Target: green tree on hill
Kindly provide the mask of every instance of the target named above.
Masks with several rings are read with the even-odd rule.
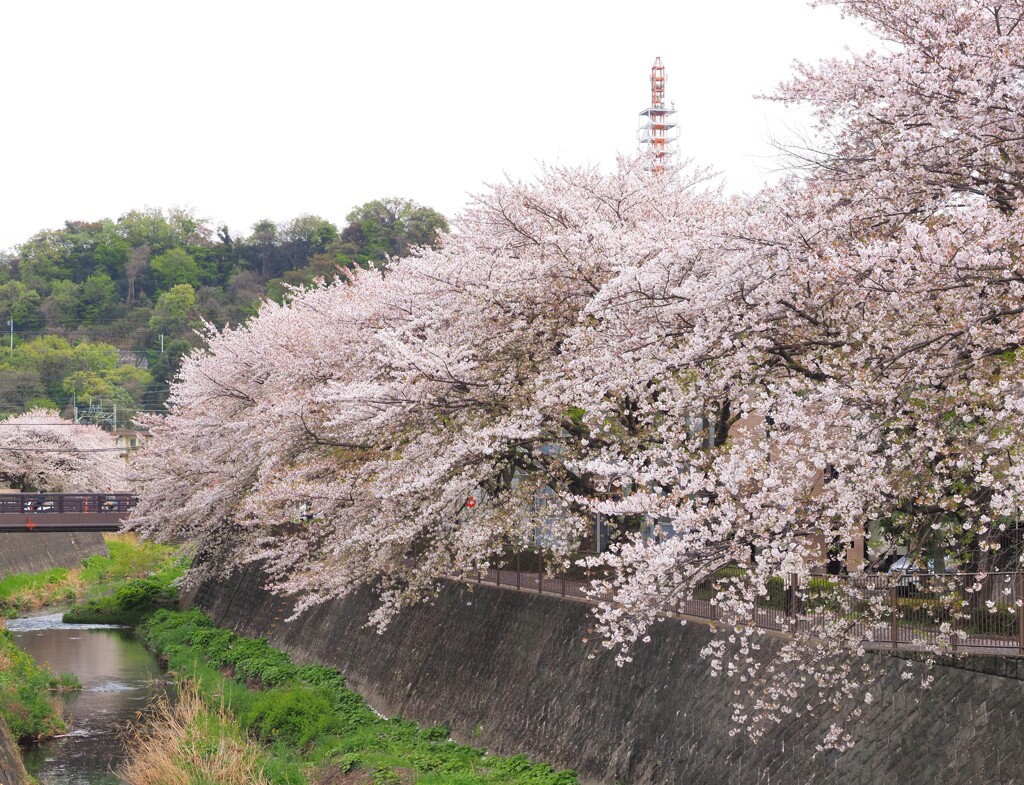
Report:
[[[161,334],[174,334],[186,330],[195,319],[193,311],[196,299],[193,287],[187,283],[173,286],[170,290],[161,295],[155,307],[148,326],[153,332]]]
[[[22,329],[32,329],[37,328],[43,324],[43,316],[41,311],[42,297],[38,292],[30,288],[20,281],[9,281],[0,286],[0,318],[4,323],[8,319],[13,319],[16,326]]]
[[[78,313],[81,321],[87,324],[94,324],[103,319],[112,316],[112,311],[119,303],[117,288],[114,282],[106,272],[96,272],[89,276],[82,285],[78,301]]]
[[[199,285],[199,269],[194,258],[185,250],[181,248],[174,248],[152,259],[150,263],[150,267],[157,291],[164,292],[177,285],[186,284],[194,288]]]
[[[442,214],[407,199],[387,198],[366,203],[356,208],[347,215],[348,225],[341,235],[343,253],[358,265],[382,261],[388,256],[399,257],[407,255],[413,246],[432,246],[436,244],[440,233],[448,231],[448,223]]]
[[[367,265],[406,254],[413,245],[433,245],[447,224],[442,214],[402,198],[374,200],[353,209],[344,229],[319,215],[304,214],[280,223],[264,218],[247,233],[233,235],[225,225],[215,229],[188,208],[132,210],[114,220],[68,221],[61,228],[39,231],[12,252],[0,254],[0,329],[12,316],[15,324],[15,352],[0,357],[0,407],[24,407],[30,402],[58,408],[66,406],[72,395],[132,402],[145,400],[148,408],[164,398],[167,379],[174,378],[181,356],[202,343],[192,329],[203,318],[217,325],[240,324],[255,313],[262,298],[284,299],[291,287],[308,286],[318,279],[331,279],[350,267]],[[115,373],[117,358],[98,363],[83,358],[84,347],[101,345],[148,354],[150,379],[140,396],[135,370]],[[25,333],[47,336],[40,344]]]

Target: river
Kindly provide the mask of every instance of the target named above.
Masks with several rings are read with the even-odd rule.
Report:
[[[128,630],[104,625],[66,625],[61,622],[61,612],[8,621],[7,625],[19,647],[28,652],[39,664],[47,664],[55,673],[71,671],[81,679],[83,689],[79,692],[64,693],[62,697],[70,731],[68,735],[30,747],[24,755],[26,767],[43,785],[113,785],[121,782],[114,772],[126,756],[120,734],[126,723],[142,711],[157,692],[165,689],[165,679],[155,659]]]

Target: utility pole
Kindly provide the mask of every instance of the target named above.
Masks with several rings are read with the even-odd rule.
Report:
[[[159,339],[160,337],[160,353],[164,355],[164,334],[160,334]]]
[[[10,328],[10,352],[13,353],[14,329],[14,322],[13,317],[7,321]]]

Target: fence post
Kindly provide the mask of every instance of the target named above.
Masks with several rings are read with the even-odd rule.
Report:
[[[786,612],[790,620],[790,626],[793,627],[796,625],[796,618],[798,614],[798,577],[796,573],[791,573],[789,582]]]
[[[954,596],[952,610],[950,616],[950,641],[951,649],[954,654],[957,652],[958,642],[958,635],[957,635],[959,616],[962,607],[960,598],[961,594],[960,590],[961,580],[960,575],[955,575],[953,581]]]
[[[898,593],[897,586],[893,585],[890,590],[891,614],[891,624],[892,648],[898,648],[899,629],[898,608]]]
[[[787,603],[785,609],[786,614],[790,617],[790,628],[795,630],[799,624],[797,617],[800,615],[800,578],[798,578],[796,572],[790,572],[790,590]]]
[[[516,587],[517,591],[521,589],[521,551],[517,551],[516,556]]]
[[[496,586],[501,587],[501,564],[500,559],[496,567]]]
[[[1018,649],[1020,654],[1024,656],[1024,607],[1017,605],[1018,629]],[[1024,572],[1017,571],[1017,600],[1024,599]]]
[[[564,598],[566,595],[566,577],[563,569],[561,576],[561,596]]]
[[[543,593],[543,551],[538,551],[538,593]]]

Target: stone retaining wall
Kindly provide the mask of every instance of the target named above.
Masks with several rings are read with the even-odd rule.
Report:
[[[663,624],[654,631],[652,643],[636,648],[633,663],[620,669],[604,651],[588,660],[593,644],[584,643],[591,620],[588,606],[555,598],[479,586],[473,591],[453,585],[434,603],[405,612],[383,636],[363,626],[373,602],[368,591],[312,610],[293,622],[283,622],[291,606],[261,590],[261,574],[251,568],[225,584],[205,586],[194,601],[210,611],[218,624],[251,636],[265,636],[300,661],[334,665],[382,713],[452,726],[455,738],[504,754],[522,752],[558,766],[576,769],[584,782],[637,785],[887,785],[1008,785],[1024,782],[1024,681],[955,667],[935,666],[935,686],[927,692],[900,677],[904,661],[881,655],[872,656],[872,666],[884,672],[858,729],[860,742],[848,753],[822,752],[815,749],[834,719],[829,713],[783,721],[757,745],[730,733],[731,682],[712,678],[699,653],[712,634],[704,624]],[[770,656],[779,643],[766,638],[762,656]]]
[[[32,532],[28,533],[0,533],[0,576],[23,572],[36,572],[59,567],[76,567],[88,556],[108,553],[101,533]]]

